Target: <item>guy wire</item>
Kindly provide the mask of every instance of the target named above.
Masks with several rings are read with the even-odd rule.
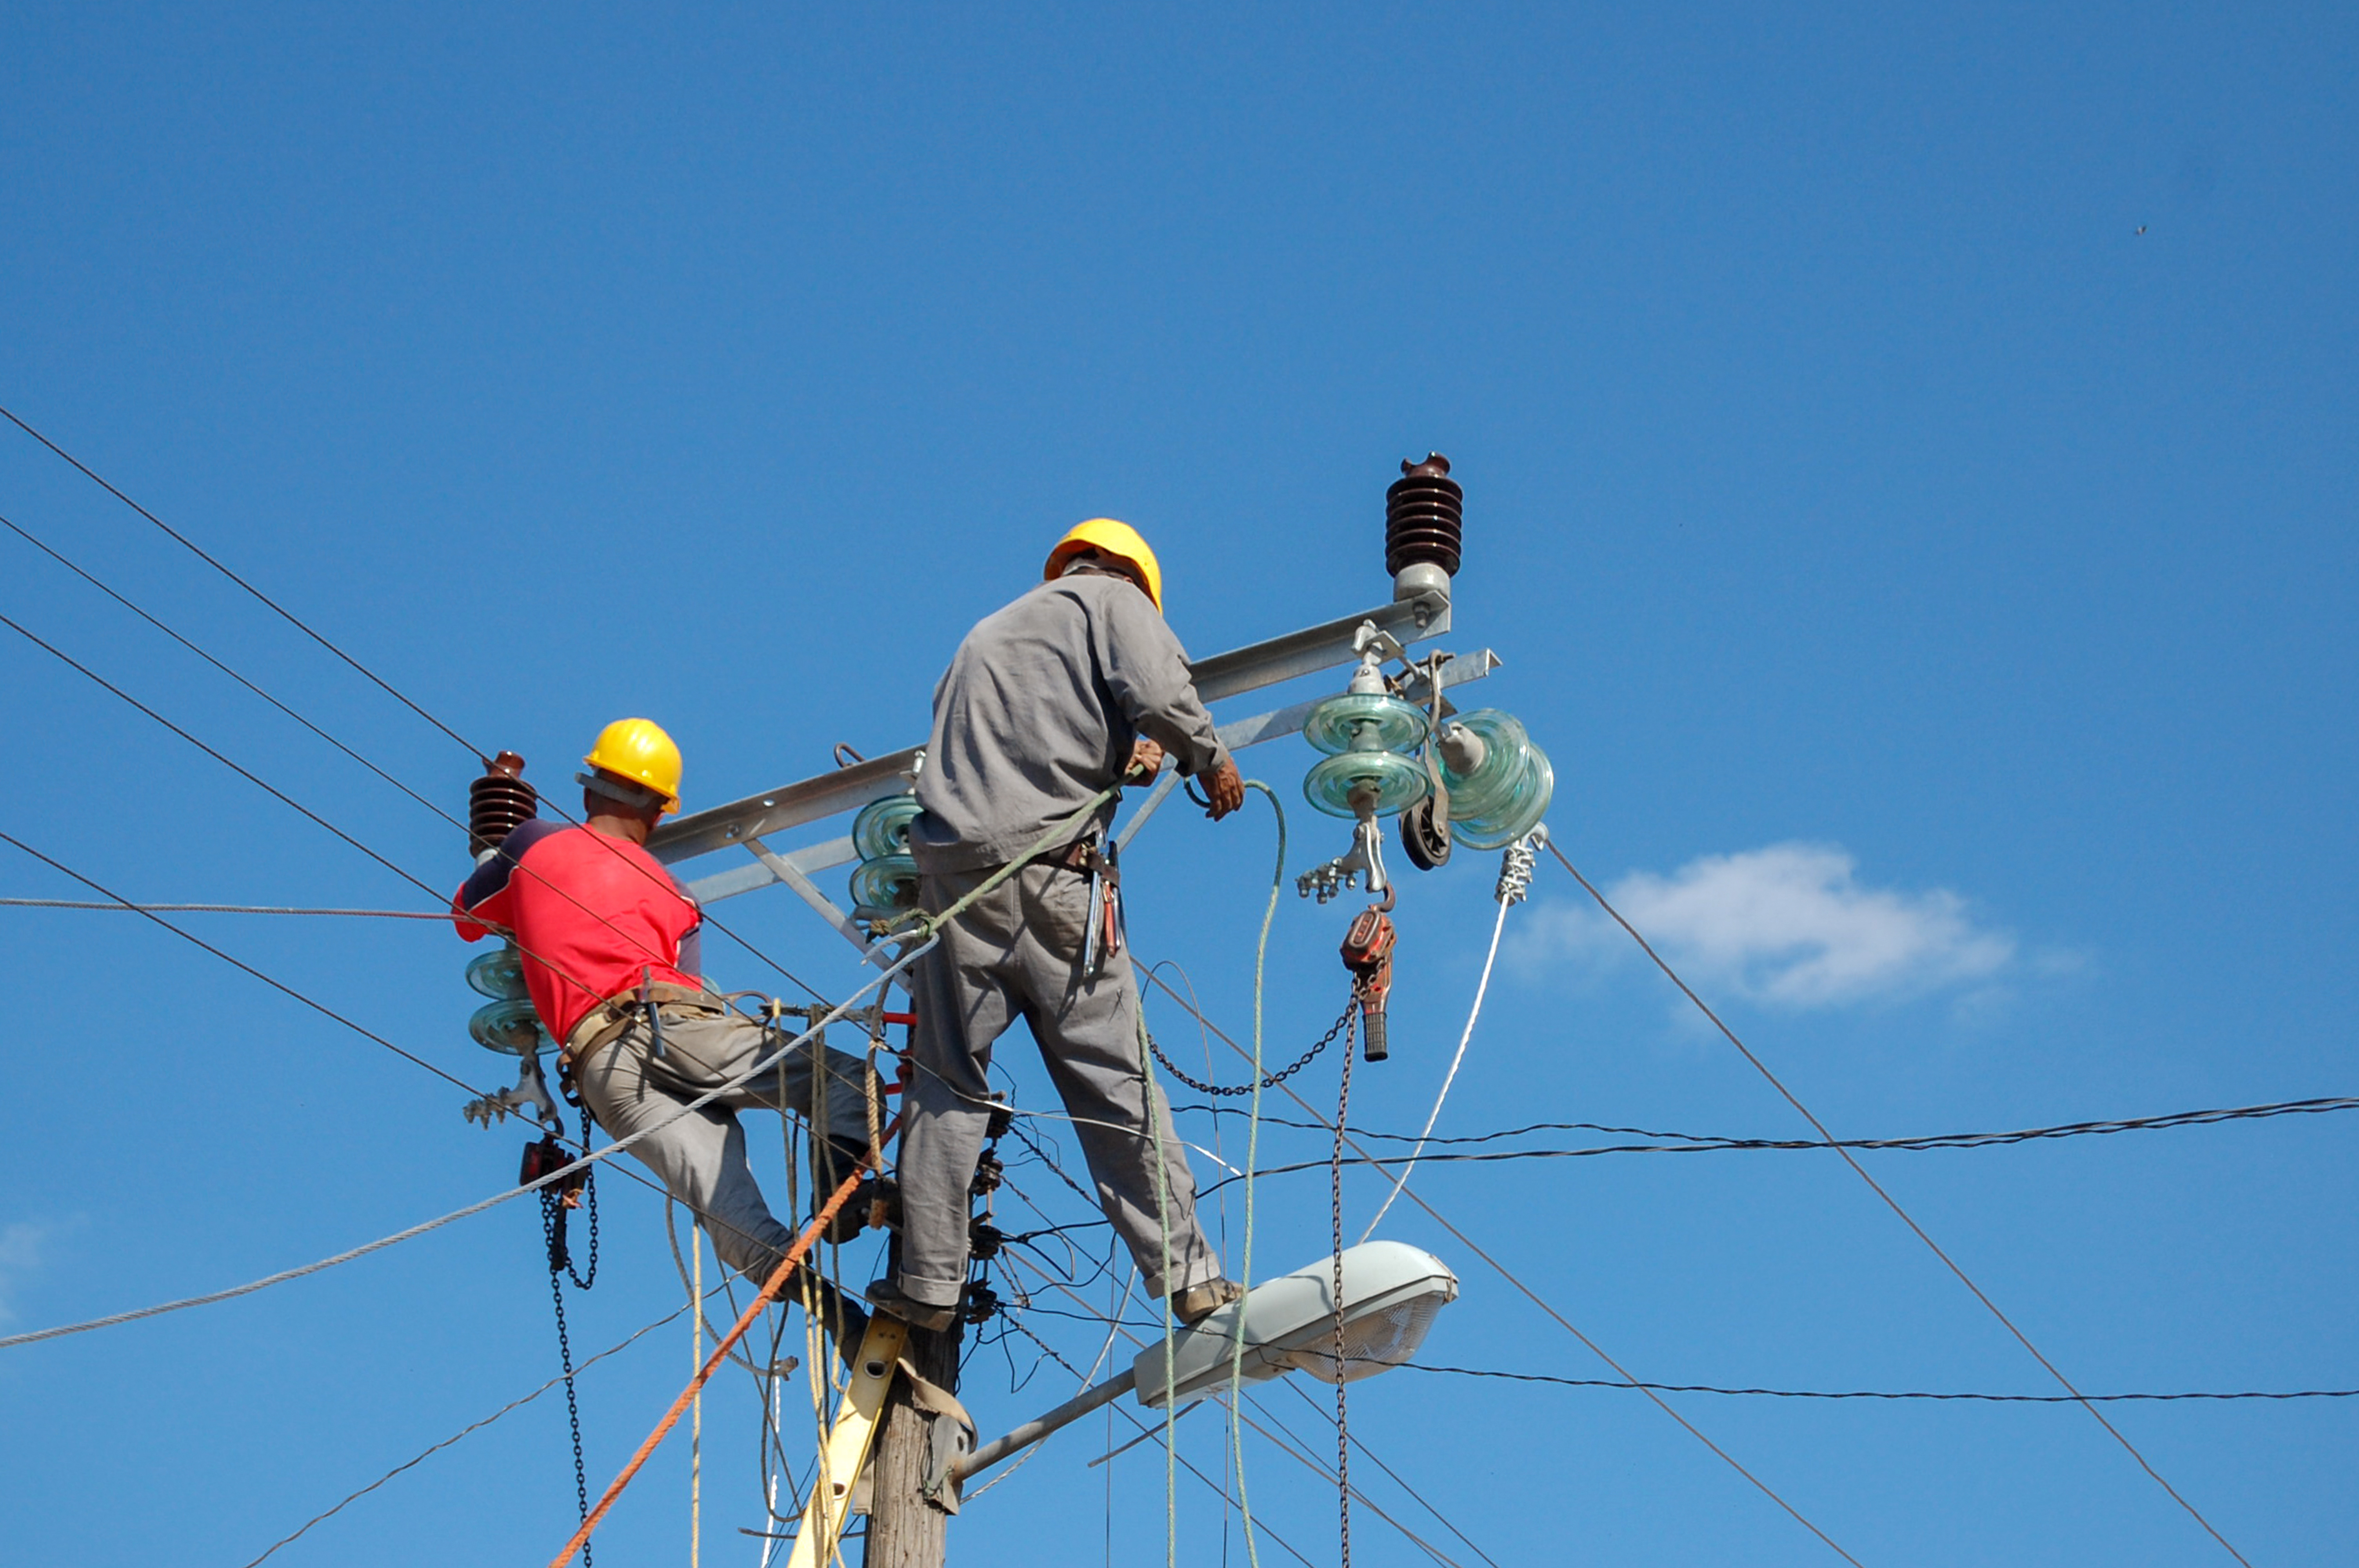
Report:
[[[1854,1171],[2070,1395],[2073,1396],[2155,1482],[2245,1568],[2252,1568],[2246,1558],[2185,1498],[2178,1492],[2095,1405],[2081,1397],[2078,1390],[1887,1191],[1868,1172],[1849,1149],[1839,1144],[1821,1119],[1809,1109],[1675,971],[1568,859],[1552,838],[1546,847],[1609,916],[1627,933],[1654,963],[1797,1112],[1800,1114]]]

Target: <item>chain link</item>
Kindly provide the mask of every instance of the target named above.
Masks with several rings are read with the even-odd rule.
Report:
[[[1355,1015],[1358,1004],[1357,994],[1322,1037],[1289,1065],[1263,1078],[1256,1084],[1223,1087],[1199,1081],[1183,1071],[1169,1057],[1149,1033],[1147,1040],[1155,1060],[1182,1084],[1198,1092],[1213,1097],[1236,1097],[1252,1093],[1256,1087],[1266,1089],[1277,1087],[1316,1059],[1346,1028]]]
[[[1334,1355],[1336,1383],[1337,1468],[1341,1568],[1351,1568],[1351,1498],[1347,1392],[1346,1329],[1343,1223],[1343,1163],[1354,1054],[1351,1032],[1347,1032],[1341,1077],[1331,1172],[1331,1220],[1333,1252]],[[1345,1020],[1353,1020],[1364,989],[1356,979],[1353,989],[1353,1006],[1346,1011]]]
[[[586,1520],[589,1514],[584,1456],[572,1359],[563,1297],[564,1283],[569,1278],[579,1290],[589,1291],[597,1276],[599,1232],[594,1167],[587,1172],[584,1190],[590,1233],[586,1274],[574,1271],[567,1247],[567,1206],[555,1184],[540,1189],[544,1234],[565,1389],[577,1491],[578,1518]],[[589,1148],[592,1122],[585,1106],[582,1110],[582,1147]],[[581,1551],[583,1568],[592,1568],[592,1546],[585,1539]]]

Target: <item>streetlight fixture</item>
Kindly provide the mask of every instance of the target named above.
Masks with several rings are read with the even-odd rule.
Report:
[[[1173,1336],[1168,1377],[1165,1345],[1158,1341],[1141,1349],[1129,1369],[967,1455],[954,1466],[962,1481],[1130,1391],[1148,1409],[1216,1390],[1231,1379],[1243,1320],[1241,1381],[1251,1385],[1298,1369],[1329,1382],[1358,1380],[1409,1360],[1441,1308],[1458,1296],[1458,1278],[1439,1258],[1405,1243],[1375,1240],[1347,1249],[1342,1256],[1343,1340],[1340,1376],[1336,1348],[1335,1260],[1332,1256],[1255,1287],[1246,1296]]]

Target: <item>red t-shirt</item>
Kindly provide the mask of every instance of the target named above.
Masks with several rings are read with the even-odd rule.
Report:
[[[582,827],[565,827],[536,817],[517,827],[454,895],[452,909],[460,935],[470,943],[485,936],[487,923],[513,931],[531,1000],[551,1036],[561,1044],[585,1014],[599,1002],[639,987],[643,980],[701,988],[701,911],[664,867],[639,846]]]

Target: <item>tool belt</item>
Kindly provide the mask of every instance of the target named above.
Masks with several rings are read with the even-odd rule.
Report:
[[[727,1011],[725,1000],[707,989],[660,982],[643,987],[634,987],[599,1002],[577,1023],[565,1043],[561,1058],[569,1068],[575,1068],[614,1040],[642,1015],[642,998],[649,1009],[682,1005],[701,1013],[714,1014]]]

